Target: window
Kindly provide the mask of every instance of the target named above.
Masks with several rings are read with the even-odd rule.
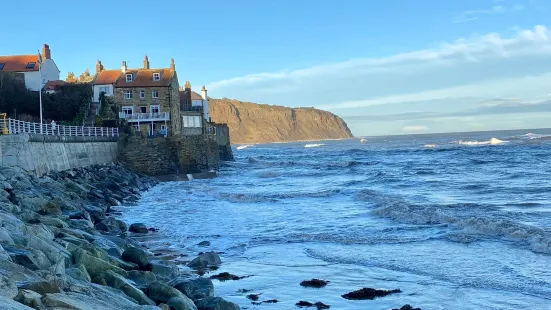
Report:
[[[34,62],[29,62],[26,67],[26,68],[30,69],[34,68],[36,63]]]
[[[110,94],[108,85],[107,87],[99,87],[99,92],[102,93],[102,91],[105,95],[109,95]]]
[[[0,70],[4,70],[3,69],[5,65],[5,63],[0,63]]]
[[[147,113],[147,107],[145,106],[140,106],[140,113]]]
[[[153,113],[159,113],[160,111],[160,106],[158,105],[150,105],[150,112]]]
[[[158,90],[153,90],[152,93],[152,98],[158,98]]]
[[[130,90],[126,90],[124,93],[125,100],[126,99],[132,99],[132,91]]]
[[[160,73],[153,73],[153,80],[156,81],[160,81]]]
[[[131,74],[126,74],[126,82],[132,82],[133,80],[133,75]]]
[[[185,127],[199,128],[202,127],[201,116],[183,116],[183,120],[184,126]]]
[[[132,115],[133,113],[133,106],[124,106],[123,105],[122,110],[125,115]]]
[[[142,90],[140,92],[140,98],[143,99],[145,98],[145,92],[146,91]]]

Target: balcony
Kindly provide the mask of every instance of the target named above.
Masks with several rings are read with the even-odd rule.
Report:
[[[185,111],[202,112],[203,110],[203,106],[193,105],[186,104],[182,104],[181,107],[181,111]]]
[[[119,112],[119,118],[127,120],[129,122],[140,122],[163,121],[169,121],[170,119],[170,112],[147,113],[139,113],[127,114],[124,112]]]

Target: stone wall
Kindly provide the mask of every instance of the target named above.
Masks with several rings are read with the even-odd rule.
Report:
[[[59,171],[98,164],[108,164],[116,161],[117,155],[117,143],[113,138],[103,137],[71,137],[49,136],[22,134],[10,135],[0,136],[0,166],[5,167],[20,167],[39,176],[41,176],[53,171]]]
[[[190,173],[195,173],[219,168],[220,162],[217,143],[212,139],[207,138],[204,134],[197,136],[179,136],[151,138],[143,138],[139,136],[127,136],[121,137],[118,160],[131,169],[144,174],[152,176],[183,175]]]
[[[233,152],[231,146],[230,136],[230,132],[229,128],[227,124],[215,124],[216,130],[216,141],[219,151],[220,161],[234,161]]]

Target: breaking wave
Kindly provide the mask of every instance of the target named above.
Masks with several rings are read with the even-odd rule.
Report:
[[[462,145],[474,146],[481,145],[498,145],[506,143],[509,143],[510,141],[501,140],[497,138],[491,138],[490,140],[484,141],[475,141],[477,140],[469,141],[465,141],[461,140],[452,142],[452,143]]]
[[[307,148],[311,148],[323,146],[326,144],[307,144],[303,147]]]

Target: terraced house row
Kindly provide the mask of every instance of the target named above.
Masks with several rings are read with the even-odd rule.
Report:
[[[189,81],[181,88],[179,84],[174,59],[172,59],[168,68],[150,68],[149,58],[145,56],[142,68],[128,68],[126,61],[122,62],[121,69],[111,70],[106,70],[99,59],[96,64],[96,76],[93,83],[93,102],[99,102],[101,93],[113,99],[120,106],[119,118],[127,120],[136,130],[151,136],[162,135],[201,134],[207,130],[207,125],[210,121],[207,91],[204,85],[200,95],[191,90],[191,85]]]

